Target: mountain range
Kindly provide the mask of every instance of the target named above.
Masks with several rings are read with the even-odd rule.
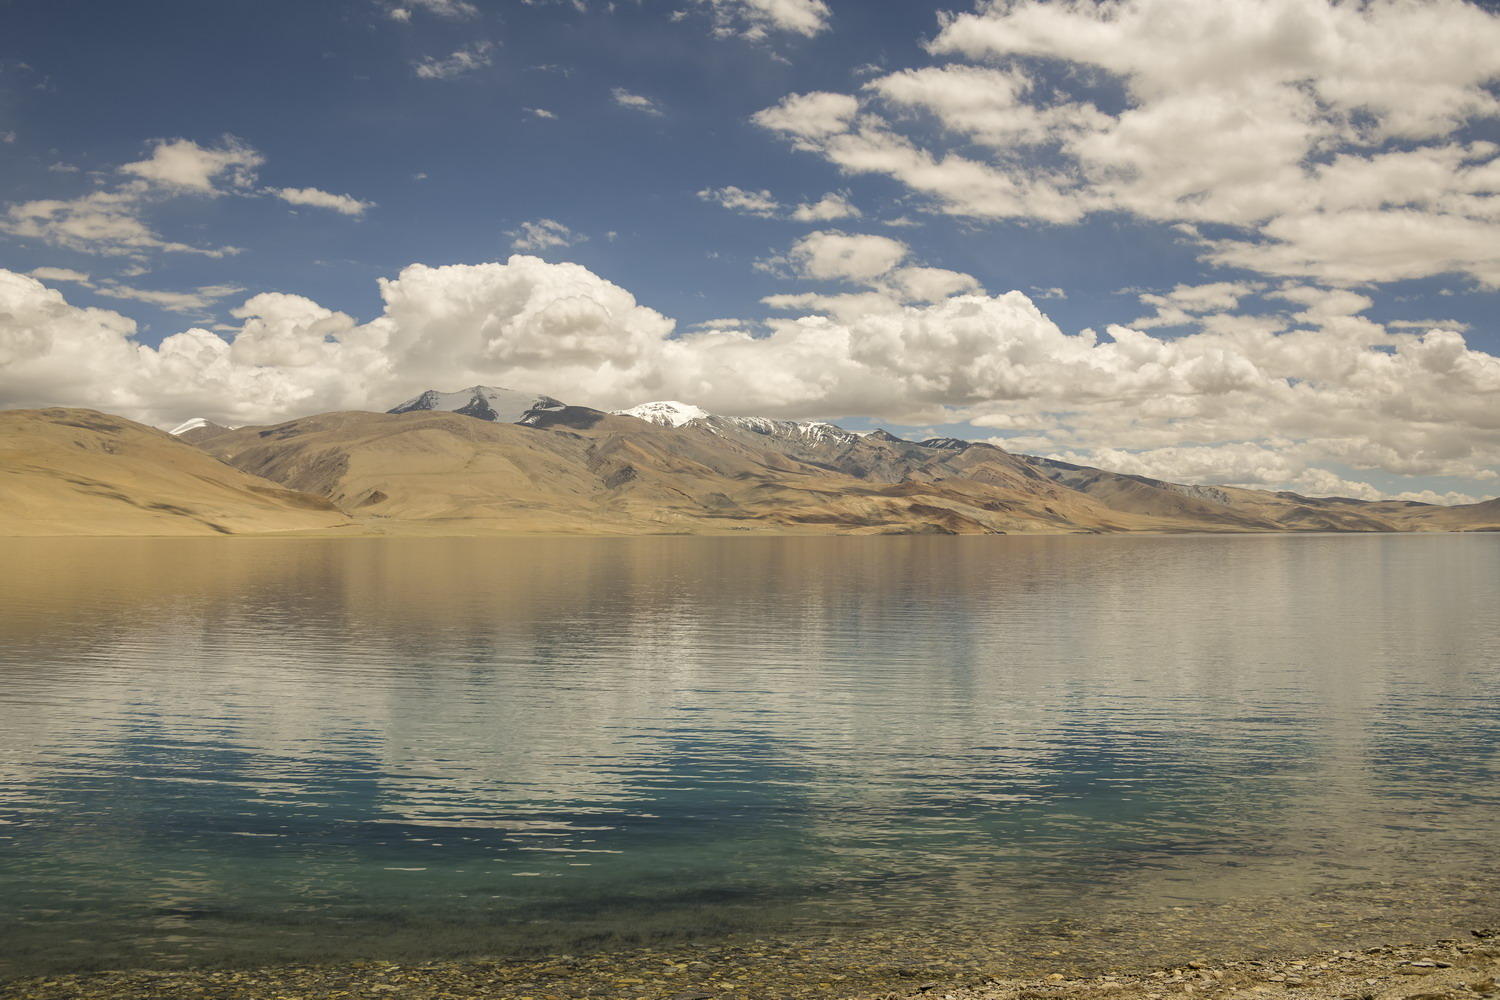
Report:
[[[167,433],[93,410],[0,411],[0,534],[196,534],[308,532],[342,534],[938,533],[945,534],[1100,532],[1433,531],[1500,530],[1500,499],[1451,508],[1409,501],[1365,501],[1226,487],[1177,484],[1006,452],[992,444],[948,438],[910,441],[880,430],[862,435],[829,423],[713,414],[690,404],[661,400],[610,413],[508,388],[477,386],[455,392],[428,390],[384,413],[353,411],[319,414],[264,427],[231,428],[194,419]]]

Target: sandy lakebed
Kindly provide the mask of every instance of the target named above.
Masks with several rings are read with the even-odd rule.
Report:
[[[1500,995],[1500,928],[1475,928],[1465,937],[1300,955],[1224,961],[1203,958],[1176,965],[1091,974],[1074,971],[1065,952],[1047,956],[1059,971],[1015,976],[979,975],[974,969],[954,970],[938,962],[929,967],[871,969],[864,975],[847,966],[838,971],[801,964],[790,951],[771,964],[755,944],[632,954],[623,964],[619,955],[562,956],[530,961],[447,961],[406,964],[378,961],[236,969],[104,971],[86,974],[24,978],[0,985],[0,996],[8,1000],[329,1000],[336,998],[382,998],[386,1000],[562,1000],[574,997],[637,998],[641,1000],[751,1000],[755,998],[855,998],[863,1000],[1039,1000],[1104,996],[1121,1000],[1165,1000],[1172,997],[1237,998],[1337,998],[1341,1000],[1459,1000]]]

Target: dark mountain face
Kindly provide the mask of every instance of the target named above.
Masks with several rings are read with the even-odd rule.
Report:
[[[518,391],[500,387],[476,386],[448,393],[430,389],[386,412],[393,414],[423,411],[438,411],[453,412],[490,422],[507,423],[522,423],[529,414],[562,408],[564,404],[549,396]]]

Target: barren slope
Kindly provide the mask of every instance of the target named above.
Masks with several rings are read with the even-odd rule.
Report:
[[[0,411],[0,535],[190,535],[280,532],[330,528],[348,521],[325,499],[293,491],[228,466],[190,444],[155,429],[91,410],[57,409]]]
[[[1372,502],[1220,487],[1187,486],[1010,454],[991,445],[940,439],[916,444],[883,434],[855,435],[830,426],[709,417],[671,426],[559,403],[533,413],[526,424],[492,422],[456,412],[328,413],[267,427],[221,431],[192,444],[126,420],[82,409],[0,412],[0,534],[203,534],[338,529],[340,533],[461,534],[503,532],[634,534],[643,532],[962,533],[1173,531],[1373,531],[1500,530],[1500,500],[1454,508],[1398,501]]]
[[[1500,530],[1500,500],[1449,507],[1410,501],[1367,501],[1343,497],[1309,497],[1286,491],[1275,492],[1232,487],[1183,485],[1028,456],[1025,460],[1037,470],[1060,483],[1087,494],[1112,509],[1191,522],[1233,530],[1302,531],[1445,531]]]
[[[378,530],[397,532],[539,531],[622,532],[658,531],[961,532],[1173,529],[1175,525],[1109,510],[1083,495],[1052,482],[997,448],[967,458],[952,452],[878,441],[842,447],[824,463],[791,455],[754,435],[728,435],[709,427],[667,427],[578,407],[562,407],[532,425],[494,423],[443,412],[325,414],[266,428],[245,428],[216,437],[204,446],[234,466],[292,487],[322,494]],[[866,477],[871,467],[916,473],[904,482]],[[848,463],[854,475],[835,467]]]

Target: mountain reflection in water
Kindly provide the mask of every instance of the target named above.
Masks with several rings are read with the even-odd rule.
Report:
[[[1490,904],[1500,880],[1500,536],[1234,537],[2,540],[0,556],[0,973],[128,965],[571,949],[685,935],[906,933],[938,948],[944,927],[1019,939],[1040,920],[1147,929],[1163,913],[1201,914],[1194,933],[1210,942],[1377,933],[1395,920],[1445,927]]]

